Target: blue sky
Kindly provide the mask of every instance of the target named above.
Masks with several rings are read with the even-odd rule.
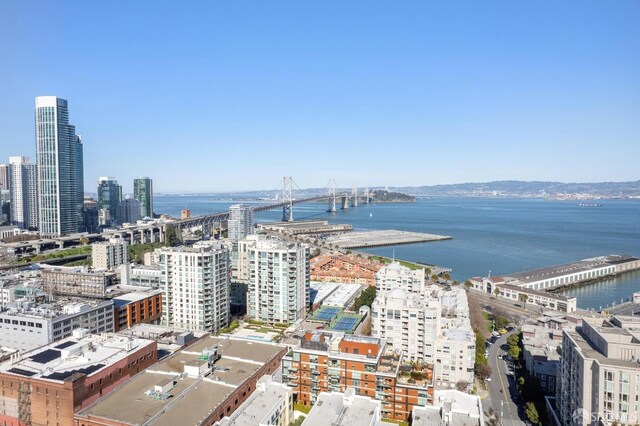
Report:
[[[89,2],[6,0],[0,3],[0,160],[12,155],[35,155],[33,112],[35,95],[55,95],[68,99],[71,119],[85,143],[85,188],[94,192],[97,176],[115,176],[129,192],[135,176],[150,175],[158,192],[275,189],[283,175],[291,175],[300,187],[324,186],[331,177],[341,186],[417,185],[510,179],[576,181],[640,180],[640,1],[627,1],[454,2],[326,1]]]

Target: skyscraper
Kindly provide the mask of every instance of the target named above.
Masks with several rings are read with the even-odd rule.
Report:
[[[142,177],[134,179],[134,198],[140,202],[140,213],[142,218],[148,217],[151,218],[153,217],[153,189],[152,180],[148,177]]]
[[[37,180],[37,165],[30,163],[28,157],[17,156],[17,157],[9,157],[10,168],[11,217],[14,224],[22,228],[38,228],[38,203]]]
[[[38,177],[39,230],[41,234],[55,236],[77,232],[83,228],[83,150],[81,138],[76,135],[74,126],[69,124],[68,104],[66,100],[53,96],[36,97],[35,107],[36,146]]]
[[[309,246],[302,244],[293,244],[277,239],[254,235],[240,242],[239,245],[247,242],[246,253],[248,273],[247,306],[248,318],[266,322],[270,324],[277,323],[293,323],[304,316],[309,306],[310,292]]]
[[[116,179],[112,177],[99,177],[97,184],[97,202],[99,210],[104,209],[108,212],[109,217],[111,221],[115,221],[117,213],[118,206],[122,200],[122,188],[118,183]]]
[[[240,240],[253,233],[253,211],[250,206],[248,206],[241,204],[230,206],[229,210],[228,229],[228,238],[234,242]]]
[[[5,164],[0,164],[0,190],[8,190],[9,188],[9,165]]]
[[[120,225],[126,223],[135,223],[141,219],[140,210],[140,202],[133,198],[127,198],[119,203],[117,210],[115,222]]]

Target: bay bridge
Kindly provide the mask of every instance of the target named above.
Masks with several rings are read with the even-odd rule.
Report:
[[[76,234],[57,237],[46,237],[34,240],[2,244],[9,250],[17,254],[34,254],[53,249],[59,249],[79,245],[81,240],[87,239],[89,243],[116,237],[126,239],[131,244],[165,242],[168,232],[180,232],[191,229],[200,229],[206,233],[216,228],[221,229],[222,223],[229,219],[229,210],[182,219],[168,220],[164,222],[158,222],[135,225],[93,234]],[[371,203],[371,195],[367,187],[360,195],[357,186],[353,185],[350,192],[344,191],[340,192],[336,184],[335,180],[331,179],[327,184],[326,193],[318,195],[308,195],[296,185],[291,177],[284,177],[281,182],[281,195],[278,201],[271,203],[252,206],[254,213],[282,208],[282,222],[294,222],[294,205],[303,203],[328,201],[327,212],[336,212],[338,208],[345,210],[351,207],[357,207],[359,203],[366,204]]]

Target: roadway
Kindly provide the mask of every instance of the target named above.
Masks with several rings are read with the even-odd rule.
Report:
[[[487,382],[489,394],[489,398],[485,398],[482,402],[487,412],[491,407],[501,421],[503,425],[508,426],[522,425],[524,422],[520,417],[520,409],[514,402],[514,398],[518,397],[515,381],[515,376],[510,375],[506,360],[498,358],[498,355],[506,355],[506,352],[500,347],[507,344],[507,337],[516,332],[516,329],[502,336],[493,344],[489,347],[488,363],[492,370],[491,381]]]

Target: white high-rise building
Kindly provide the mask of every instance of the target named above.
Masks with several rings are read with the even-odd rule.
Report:
[[[126,240],[121,238],[113,238],[108,241],[100,242],[92,244],[92,265],[94,269],[112,269],[120,265],[128,264],[129,260],[128,248],[129,246]]]
[[[11,219],[13,223],[23,229],[30,228],[34,229],[38,227],[38,202],[37,179],[37,165],[29,162],[29,157],[18,156],[9,158],[10,177],[11,209]]]
[[[271,323],[292,323],[305,316],[310,301],[310,276],[309,261],[310,251],[308,245],[287,243],[280,239],[250,236],[246,245],[246,259],[248,270],[247,311],[249,318]]]
[[[254,225],[253,212],[252,207],[241,204],[230,206],[229,210],[228,229],[228,238],[234,242],[242,239],[253,233]]]
[[[372,336],[385,338],[391,347],[413,361],[425,362],[434,366],[434,386],[439,389],[452,388],[461,383],[472,384],[475,358],[475,335],[470,324],[468,303],[465,290],[456,286],[449,289],[434,285],[425,286],[419,273],[396,263],[381,269],[377,276],[377,283],[383,290],[378,293],[372,305]]]
[[[53,96],[42,96],[36,98],[35,106],[36,144],[38,179],[39,230],[42,235],[57,236],[77,232],[82,229],[83,221],[83,149],[80,137],[76,135],[74,126],[69,124],[68,104],[66,100]]]
[[[229,248],[220,242],[207,242],[197,244],[192,247],[162,248],[157,250],[160,269],[162,270],[162,280],[161,287],[163,294],[162,323],[166,326],[184,329],[193,329],[215,333],[220,329],[228,326],[229,322],[230,297],[229,290]]]
[[[411,293],[399,288],[381,293],[377,296],[372,305],[372,336],[387,339],[387,343],[395,350],[403,353],[409,360],[423,362],[434,363],[436,334],[440,326],[440,309],[437,297],[426,297],[421,294]]]
[[[425,284],[425,273],[424,269],[414,270],[404,266],[397,262],[392,262],[379,270],[376,274],[376,291],[380,294],[386,291],[400,288],[410,293],[419,293],[423,291]]]

